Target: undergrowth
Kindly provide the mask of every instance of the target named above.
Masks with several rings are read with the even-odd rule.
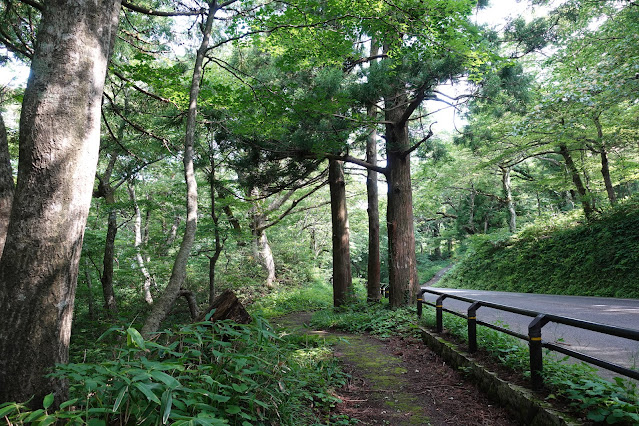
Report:
[[[109,331],[127,343],[119,348],[114,359],[97,363],[75,363],[58,366],[53,376],[69,379],[71,399],[62,404],[58,410],[52,411],[53,394],[45,398],[43,409],[31,411],[21,404],[11,402],[0,405],[0,417],[15,425],[38,423],[46,425],[58,422],[80,425],[131,424],[248,425],[273,424],[292,425],[321,423],[338,400],[331,389],[343,386],[346,379],[327,349],[314,340],[294,339],[283,340],[273,333],[267,322],[257,317],[251,325],[240,325],[227,321],[212,322],[206,321],[184,326],[175,332],[165,331],[158,340],[164,342],[145,341],[135,328],[114,328]]]
[[[419,327],[415,324],[416,312],[415,307],[396,309],[390,309],[386,299],[379,303],[373,304],[359,303],[340,310],[327,309],[315,313],[311,319],[311,326],[321,329],[332,329],[355,333],[368,332],[383,338],[400,335],[419,337]]]
[[[282,316],[293,312],[314,311],[330,308],[333,304],[332,293],[332,289],[328,283],[318,280],[310,282],[310,285],[302,287],[283,287],[275,290],[267,296],[255,301],[249,308],[253,312],[258,313],[265,318],[270,318]]]
[[[547,399],[564,401],[577,413],[584,414],[588,420],[599,423],[634,425],[639,424],[639,391],[633,382],[617,377],[614,383],[605,380],[597,375],[596,369],[585,363],[568,363],[569,357],[560,358],[550,351],[545,349],[544,356],[543,374],[545,386],[548,390]],[[530,376],[528,347],[518,339],[498,331],[479,326],[477,329],[478,345],[505,366],[519,372],[526,377]],[[449,315],[444,315],[444,326],[450,333],[462,340],[467,341],[467,324],[465,319]],[[433,310],[425,310],[425,323],[430,326],[435,326],[435,315]],[[498,325],[507,329],[507,325],[502,323]]]

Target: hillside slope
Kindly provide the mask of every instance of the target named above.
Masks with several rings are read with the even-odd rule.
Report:
[[[469,249],[453,270],[440,282],[438,286],[521,292],[632,298],[639,298],[639,201],[635,200],[606,213],[594,223],[568,226],[557,224],[532,227],[516,235],[499,239],[491,236],[479,236],[471,240]]]

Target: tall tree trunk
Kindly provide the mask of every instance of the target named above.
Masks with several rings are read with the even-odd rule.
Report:
[[[232,210],[230,206],[226,202],[222,204],[222,209],[226,216],[233,229],[233,233],[236,237],[237,245],[241,247],[247,245],[242,235],[242,231],[240,223],[238,219],[234,215]],[[222,198],[232,198],[233,196],[232,192],[223,186],[218,184],[216,187],[217,194]]]
[[[443,258],[443,254],[442,254],[440,237],[441,235],[440,227],[440,223],[437,220],[433,225],[432,231],[434,240],[435,240],[435,244],[434,255],[435,259],[440,260]]]
[[[583,183],[578,170],[566,145],[562,143],[559,147],[560,149],[559,153],[561,154],[564,159],[567,168],[570,174],[579,196],[579,201],[581,202],[585,217],[589,221],[593,220],[594,210],[591,203],[591,195]]]
[[[114,252],[115,240],[117,232],[117,213],[114,206],[113,192],[110,192],[106,198],[109,211],[107,226],[107,233],[105,241],[105,245],[103,261],[103,271],[101,279],[104,301],[104,306],[107,314],[110,318],[114,317],[117,312],[117,307],[113,284],[114,264]]]
[[[597,130],[597,139],[599,143],[599,152],[601,160],[601,172],[609,201],[612,207],[617,204],[617,198],[612,183],[609,166],[608,156],[601,123],[598,116],[594,116],[593,120]]]
[[[391,307],[400,307],[409,305],[415,302],[419,286],[417,275],[413,215],[411,175],[410,168],[410,144],[405,105],[409,103],[406,94],[400,94],[391,100],[386,100],[385,110],[386,126],[386,136],[388,197],[387,218],[389,249],[389,299]]]
[[[515,207],[512,196],[511,171],[510,167],[503,166],[499,166],[502,176],[502,188],[505,196],[506,204],[509,215],[508,226],[509,224],[509,230],[512,234],[516,232],[516,212]]]
[[[185,280],[188,260],[195,238],[197,227],[197,216],[198,212],[197,199],[197,184],[194,169],[194,148],[196,125],[197,105],[203,70],[203,63],[208,47],[215,14],[217,10],[212,2],[202,30],[202,41],[197,53],[190,90],[189,108],[187,118],[183,163],[187,189],[186,206],[187,210],[186,227],[182,242],[174,263],[171,276],[168,284],[161,295],[156,301],[140,332],[147,337],[156,331],[179,295],[180,290]]]
[[[251,220],[250,226],[253,237],[253,255],[255,259],[262,268],[266,274],[265,284],[268,288],[272,288],[276,278],[275,263],[273,255],[265,230],[267,228],[268,214],[271,210],[271,206],[264,207],[262,201],[254,201],[249,213]],[[254,187],[250,192],[251,197],[258,200],[261,194],[258,188]],[[276,200],[273,204],[280,205],[280,200]],[[284,202],[283,198],[289,199],[285,196],[279,198]]]
[[[334,160],[330,160],[329,165],[329,180],[331,204],[332,230],[333,256],[333,282],[334,306],[337,307],[348,303],[353,296],[349,240],[349,228],[346,199],[344,173],[343,172],[343,162]]]
[[[266,277],[265,284],[268,288],[272,288],[276,278],[275,263],[273,255],[265,230],[259,226],[254,231],[254,256],[262,267],[266,273]]]
[[[368,204],[368,258],[367,281],[367,301],[372,302],[379,301],[381,295],[380,290],[381,271],[380,256],[380,235],[379,212],[378,187],[378,172],[368,168],[366,181]],[[374,126],[370,132],[367,141],[366,154],[368,163],[375,166],[377,165],[377,132]],[[369,105],[367,111],[367,115],[373,119],[376,115],[376,105]],[[371,53],[371,57],[377,54],[376,51]]]
[[[5,126],[2,115],[0,113],[0,256],[1,258],[6,236],[10,217],[14,188],[13,174],[10,162],[10,156],[8,146],[8,140]]]
[[[67,398],[67,384],[62,380],[44,376],[57,364],[68,362],[68,349],[83,234],[90,205],[100,142],[101,101],[109,54],[116,33],[120,7],[120,0],[94,0],[76,1],[50,0],[42,3],[43,10],[29,78],[23,100],[20,123],[20,149],[18,175],[7,236],[0,267],[0,313],[0,401],[24,401],[32,397],[31,407],[42,407],[43,396],[55,391],[56,405]]]
[[[211,142],[210,145],[210,154],[209,152],[211,169],[209,178],[211,205],[211,218],[213,222],[215,243],[215,250],[213,256],[209,256],[209,305],[211,305],[215,299],[216,295],[216,288],[215,271],[217,262],[222,252],[223,248],[219,227],[219,217],[216,210],[216,184],[215,177],[216,165],[213,142]]]
[[[467,232],[470,234],[475,234],[476,231],[475,226],[475,200],[477,192],[474,187],[474,183],[470,182],[471,190],[469,196],[469,217],[467,227]]]
[[[141,247],[142,243],[142,216],[136,198],[135,189],[132,182],[129,182],[127,187],[130,200],[133,204],[134,210],[134,246],[136,250],[136,259],[138,266],[144,277],[143,290],[143,296],[147,304],[152,305],[153,303],[153,298],[151,292],[151,288],[153,281],[153,279],[146,267],[144,259],[142,255]]]

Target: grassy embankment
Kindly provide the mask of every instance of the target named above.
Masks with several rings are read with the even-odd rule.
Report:
[[[454,269],[440,282],[438,286],[536,293],[631,298],[639,298],[639,199],[625,201],[619,206],[604,213],[592,223],[586,223],[573,214],[538,222],[514,235],[488,235],[476,236],[469,240],[467,249]]]

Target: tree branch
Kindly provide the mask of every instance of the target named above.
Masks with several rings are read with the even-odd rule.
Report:
[[[128,1],[124,0],[122,3],[122,7],[129,9],[129,10],[147,15],[156,16],[166,17],[181,16],[194,16],[206,13],[206,9],[201,9],[182,12],[174,11],[166,12],[168,11],[159,11],[135,5]]]

